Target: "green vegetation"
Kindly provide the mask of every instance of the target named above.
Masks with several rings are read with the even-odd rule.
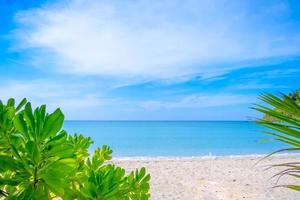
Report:
[[[272,130],[273,131],[264,131],[275,139],[291,146],[290,148],[279,150],[269,155],[280,152],[296,152],[300,150],[300,108],[299,99],[300,90],[294,95],[286,95],[282,94],[278,95],[266,94],[261,96],[260,99],[272,107],[269,107],[261,105],[258,105],[254,108],[258,111],[263,113],[268,116],[275,120],[269,120],[264,118],[256,122],[260,124]],[[300,179],[300,162],[295,162],[293,163],[284,163],[272,165],[271,167],[279,167],[285,169],[273,176],[279,179],[283,176],[291,176]],[[299,191],[300,191],[300,185],[278,185]]]
[[[91,138],[76,134],[72,136],[62,129],[64,120],[64,116],[60,109],[56,109],[53,113],[47,114],[45,104],[33,110],[30,103],[24,99],[15,107],[15,99],[10,99],[5,106],[0,100],[0,199],[45,200],[59,197],[63,199],[94,200],[125,200],[136,199],[141,200],[149,198],[149,185],[150,175],[146,173],[144,168],[126,174],[124,169],[118,167],[111,163],[106,163],[111,157],[112,151],[109,147],[105,146],[96,149],[93,155],[89,156],[88,149],[92,142]]]
[[[299,107],[300,105],[300,89],[297,90],[293,92],[288,95],[290,99],[294,101]],[[277,121],[279,120],[275,118],[268,114],[265,114],[264,116],[264,120],[271,121]],[[281,112],[285,112],[282,110],[279,109],[281,108],[276,108],[275,106],[274,110]],[[283,99],[284,101],[288,101],[288,99],[286,100],[284,96]]]

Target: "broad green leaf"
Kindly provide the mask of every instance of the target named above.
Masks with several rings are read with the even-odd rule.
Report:
[[[37,164],[39,163],[41,158],[40,151],[38,148],[37,144],[33,141],[28,141],[26,145],[26,149],[28,153],[31,157],[31,159],[35,162],[33,163]]]
[[[30,130],[29,133],[30,136],[35,140],[37,140],[37,137],[35,129],[36,129],[36,125],[32,110],[31,103],[28,103],[25,105],[25,109],[23,115],[24,119],[26,122],[28,130]]]
[[[22,114],[18,114],[15,118],[14,121],[14,125],[17,130],[24,135],[25,138],[30,139],[30,137],[27,131],[28,131],[27,126]]]
[[[47,116],[45,120],[45,123],[43,131],[43,136],[44,138],[47,137],[55,136],[58,131],[61,130],[63,124],[64,118],[64,116],[60,109],[56,109],[53,113]]]
[[[65,142],[67,138],[67,133],[64,131],[61,132],[57,135],[50,139],[47,143],[47,145],[59,144]]]

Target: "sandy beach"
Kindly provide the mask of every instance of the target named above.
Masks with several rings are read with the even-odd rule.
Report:
[[[243,199],[256,200],[282,200],[280,199],[290,200],[299,199],[299,193],[293,191],[288,189],[280,188],[271,188],[276,184],[276,179],[270,179],[279,169],[265,170],[267,165],[278,163],[299,161],[299,156],[276,156],[266,159],[255,165],[255,163],[263,157],[259,156],[248,156],[226,157],[198,157],[190,158],[186,157],[178,158],[146,158],[142,159],[136,158],[115,158],[113,162],[126,168],[126,170],[131,170],[145,166],[151,175],[151,199],[156,200],[173,200],[177,199],[184,200],[239,200]],[[293,183],[294,179],[282,178],[279,184]]]

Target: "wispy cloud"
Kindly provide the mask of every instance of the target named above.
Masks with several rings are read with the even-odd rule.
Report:
[[[58,107],[62,108],[68,119],[121,119],[132,116],[130,113],[140,113],[156,111],[183,109],[194,109],[214,107],[224,107],[233,105],[248,104],[252,103],[256,101],[255,97],[248,95],[242,95],[226,93],[220,94],[210,94],[202,93],[178,96],[179,97],[170,97],[166,100],[155,97],[144,100],[132,99],[128,97],[109,98],[104,96],[95,91],[87,92],[84,85],[62,82],[56,82],[45,80],[36,80],[24,82],[12,80],[0,86],[0,99],[5,101],[9,98],[14,97],[19,101],[23,98],[26,97],[36,106],[43,104],[47,104],[49,111],[53,110]],[[119,113],[125,113],[124,117]]]
[[[75,118],[78,116],[85,116],[84,112],[90,113],[90,111],[101,105],[106,104],[99,96],[99,92],[97,95],[94,93],[85,92],[86,86],[74,83],[71,84],[67,83],[50,81],[46,80],[20,81],[11,80],[4,83],[0,86],[0,99],[5,101],[9,98],[14,98],[18,101],[25,97],[31,102],[33,103],[33,106],[38,106],[42,104],[47,104],[48,109],[51,111],[58,107],[62,108],[65,113],[67,113],[67,117]]]
[[[19,99],[26,97],[35,105],[46,104],[50,110],[61,106],[68,119],[243,119],[251,113],[247,105],[258,101],[255,97],[262,88],[268,91],[273,91],[280,87],[285,92],[292,90],[299,79],[300,31],[300,17],[294,14],[295,8],[290,1],[277,1],[177,0],[163,0],[159,1],[143,0],[129,1],[115,0],[59,0],[47,1],[34,9],[34,3],[26,3],[27,10],[16,10],[24,7],[21,2],[19,7],[14,7],[7,13],[14,14],[14,22],[4,20],[8,27],[3,29],[6,35],[6,30],[12,28],[1,43],[0,53],[4,58],[0,63],[0,100],[12,97]]]
[[[256,101],[255,97],[248,95],[226,94],[195,94],[191,95],[185,96],[175,100],[169,101],[145,101],[140,103],[140,106],[146,109],[163,109],[184,108],[201,108],[214,107],[225,106],[243,104],[248,104],[252,103]]]
[[[120,1],[65,0],[54,3],[49,3],[40,8],[19,12],[15,17],[19,27],[13,32],[20,43],[15,48],[22,51],[33,52],[32,60],[46,66],[53,66],[55,71],[80,75],[95,75],[144,80],[170,79],[184,76],[195,73],[204,77],[213,77],[242,66],[233,63],[252,60],[263,59],[279,56],[290,56],[300,52],[300,37],[297,30],[289,27],[295,27],[295,23],[286,23],[285,19],[289,17],[291,7],[286,3],[266,3],[252,6],[253,1],[237,1],[233,2],[223,1],[196,1],[192,0],[182,1],[177,0],[171,1]]]
[[[282,86],[274,85],[266,83],[262,83],[255,81],[252,81],[242,84],[235,85],[230,87],[231,89],[240,90],[259,90],[273,88],[271,89],[286,88],[286,86]]]
[[[272,78],[285,77],[294,76],[300,73],[300,66],[297,66],[297,67],[286,69],[285,68],[279,69],[275,69],[264,71],[250,73],[247,75],[245,76],[252,78],[258,77],[267,78]]]

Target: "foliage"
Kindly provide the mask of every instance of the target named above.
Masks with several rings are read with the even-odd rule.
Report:
[[[261,96],[260,95],[260,99],[272,107],[268,107],[263,105],[256,105],[255,109],[258,111],[270,116],[276,120],[271,121],[264,119],[258,120],[257,123],[258,123],[272,130],[273,131],[263,131],[266,133],[273,136],[275,140],[280,141],[291,146],[290,148],[279,150],[269,155],[280,152],[295,152],[300,150],[300,104],[292,96],[288,95],[281,94],[279,95],[265,94]],[[290,176],[300,178],[300,162],[295,162],[293,163],[285,163],[273,165],[270,167],[285,167],[285,170],[282,171],[274,176],[279,179],[283,176]],[[289,188],[300,191],[300,185],[281,185],[281,186]]]
[[[10,99],[5,106],[0,100],[0,199],[37,199],[51,199],[58,197],[65,199],[86,199],[90,200],[103,199],[116,200],[145,199],[149,199],[149,185],[150,175],[146,174],[145,167],[127,174],[124,169],[118,167],[111,163],[107,165],[107,161],[111,159],[112,150],[105,145],[101,148],[97,148],[92,156],[89,155],[88,149],[93,142],[91,138],[76,134],[72,136],[62,129],[64,120],[64,116],[60,109],[56,109],[53,113],[47,114],[45,104],[33,110],[30,103],[23,99],[19,105],[15,106],[15,99]]]
[[[292,100],[299,106],[300,106],[300,89],[297,90],[289,94],[288,97]],[[271,121],[277,121],[279,120],[275,118],[270,115],[266,114],[264,116],[264,120]],[[285,112],[279,108],[277,108],[275,107],[274,109],[279,112],[283,112],[281,113]],[[285,101],[289,101],[284,95],[282,99]]]

